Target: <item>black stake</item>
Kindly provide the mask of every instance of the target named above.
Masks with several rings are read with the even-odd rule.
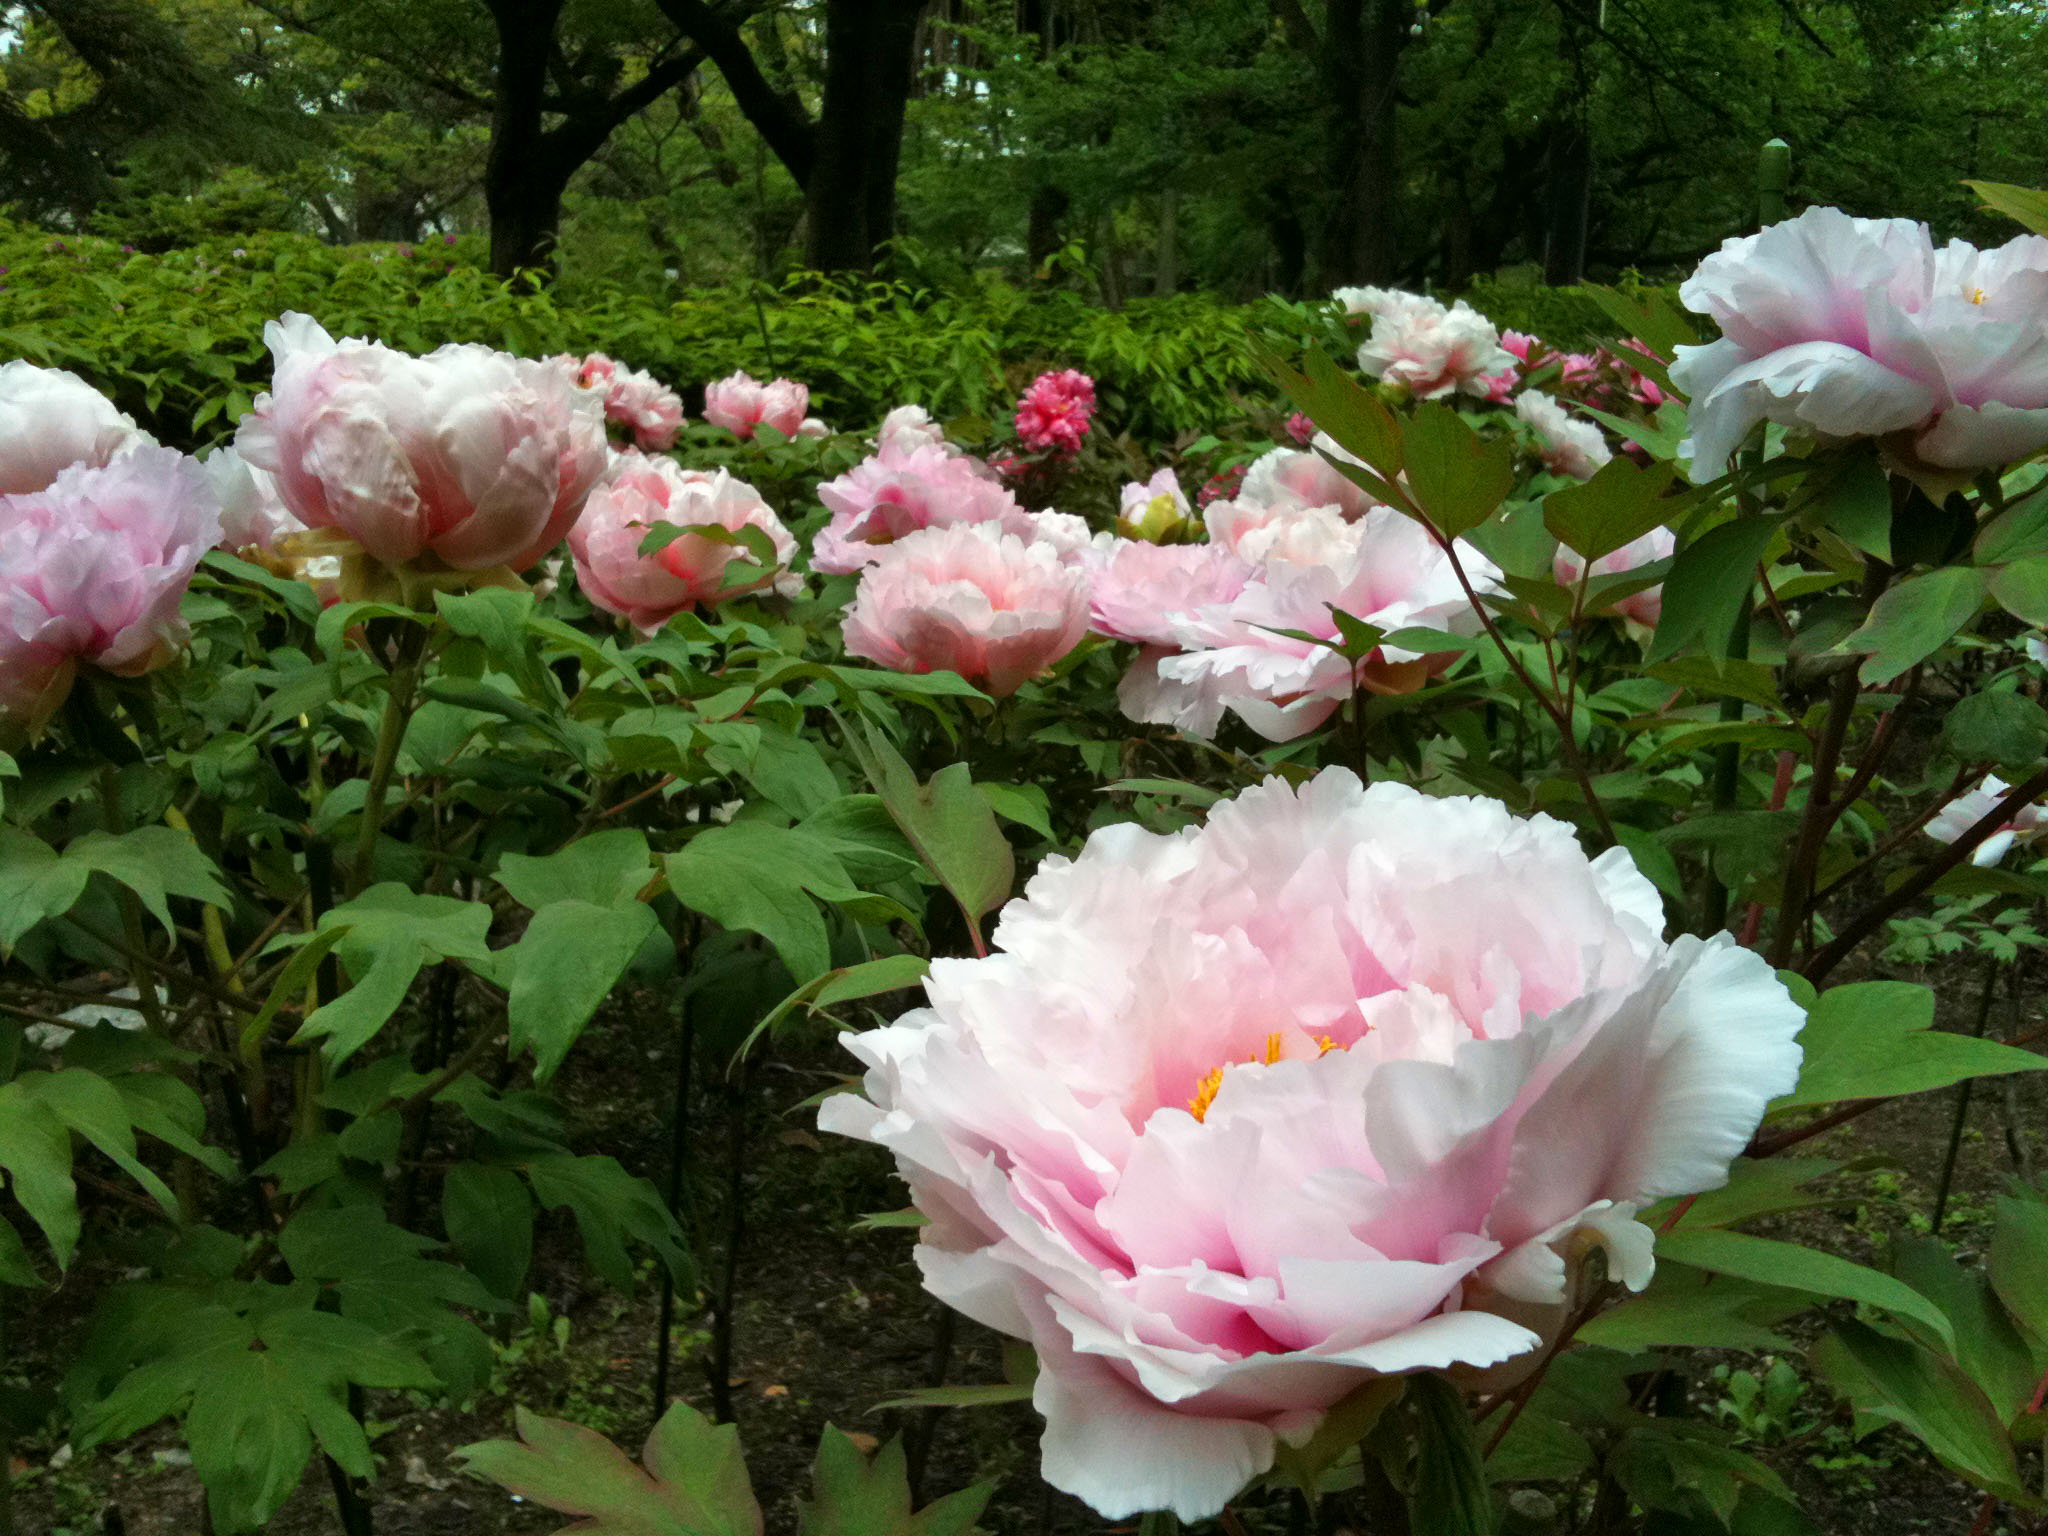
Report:
[[[1974,1079],[1966,1079],[1959,1088],[1949,1136],[1938,1181],[1930,1224],[1930,1234],[1938,1236],[1943,1224],[1961,1139],[1971,1098]],[[1988,957],[1972,1036],[1980,1038],[1985,1034],[2001,963]]]
[[[684,1002],[671,1117],[671,1147],[665,1187],[665,1202],[670,1215],[679,1220],[684,1165],[686,1161],[694,1042],[694,1022]],[[660,1301],[656,1360],[653,1384],[653,1412],[656,1423],[668,1409],[675,1289],[673,1277],[666,1277]]]

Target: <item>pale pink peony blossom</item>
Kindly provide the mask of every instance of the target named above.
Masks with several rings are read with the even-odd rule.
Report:
[[[2012,787],[1994,775],[1986,775],[1976,787],[1950,801],[1928,821],[1923,831],[1937,842],[1953,843],[1994,808]],[[2048,810],[2036,803],[2018,808],[2005,823],[1972,851],[1971,862],[1980,867],[1992,867],[2001,862],[2017,843],[2035,841],[2048,826]]]
[[[1020,442],[1029,450],[1066,455],[1077,453],[1086,435],[1096,406],[1095,381],[1076,370],[1069,369],[1041,374],[1020,397],[1014,425]]]
[[[631,367],[599,352],[584,357],[578,369],[578,383],[601,394],[607,423],[619,430],[632,445],[646,452],[661,452],[672,448],[685,419],[681,396],[648,373]]]
[[[597,605],[646,631],[657,629],[675,614],[698,604],[712,604],[773,586],[782,596],[801,592],[801,579],[786,569],[798,550],[795,540],[755,488],[721,470],[685,471],[670,458],[622,454],[588,501],[569,538],[579,588]],[[641,541],[661,523],[683,528],[714,527],[735,533],[753,527],[767,534],[779,572],[731,564],[756,558],[744,547],[686,532],[652,554],[640,554]]]
[[[1252,567],[1220,543],[1164,545],[1122,539],[1109,548],[1094,552],[1091,558],[1091,628],[1109,637],[1150,646],[1176,647],[1176,625],[1187,623],[1204,608],[1228,603],[1240,595],[1252,577]]]
[[[832,430],[822,418],[807,415],[800,423],[795,434],[796,437],[813,440],[825,439],[832,435]]]
[[[1349,518],[1358,518],[1380,503],[1368,492],[1345,475],[1330,459],[1362,466],[1362,462],[1335,443],[1327,434],[1317,433],[1307,450],[1275,448],[1251,463],[1233,500],[1261,506],[1336,506]]]
[[[1127,538],[1158,542],[1178,536],[1191,520],[1191,506],[1171,468],[1161,468],[1146,482],[1129,482],[1122,486],[1119,495],[1118,532]]]
[[[816,493],[833,517],[814,539],[812,567],[826,574],[851,573],[874,561],[879,548],[923,528],[1000,521],[1009,532],[1026,535],[1025,512],[1009,489],[982,462],[938,444],[918,443],[906,448],[888,445],[839,477],[820,483]]]
[[[1006,696],[1075,648],[1086,631],[1089,615],[1087,573],[1047,543],[1029,543],[991,523],[927,528],[898,540],[864,574],[842,621],[845,651],[891,670],[913,673],[952,670],[996,697]]]
[[[278,493],[273,476],[247,462],[233,446],[216,449],[203,463],[220,504],[221,548],[228,551],[255,550],[267,553],[274,551],[281,540],[305,530],[305,525],[286,507]]]
[[[1676,551],[1676,536],[1669,528],[1658,527],[1593,562],[1594,577],[1624,574],[1672,557]],[[1655,628],[1661,616],[1662,582],[1621,598],[1599,611],[1615,613],[1650,630]],[[1575,587],[1585,569],[1585,560],[1561,544],[1554,557],[1554,577],[1561,586]]]
[[[199,560],[220,541],[219,502],[207,473],[197,462],[168,448],[146,446],[129,450],[102,467],[82,463],[63,469],[43,491],[0,497],[0,715],[36,726],[61,702],[78,664],[91,664],[120,675],[139,675],[167,662],[187,637],[178,608]]]
[[[132,448],[150,444],[153,440],[97,390],[69,371],[41,368],[20,360],[0,364],[0,494],[20,494],[44,490],[73,463],[99,467]]]
[[[764,383],[741,371],[706,386],[704,416],[707,422],[726,429],[743,439],[752,439],[758,426],[765,425],[785,437],[795,437],[805,425],[809,399],[808,387],[785,377]]]
[[[878,451],[883,454],[904,454],[923,447],[948,448],[943,429],[922,405],[906,404],[892,409],[885,417],[878,430],[875,441]]]
[[[977,1321],[1035,1346],[1043,1476],[1113,1520],[1154,1509],[1206,1519],[1372,1377],[1528,1360],[1561,1327],[1579,1254],[1603,1246],[1609,1275],[1639,1291],[1654,1271],[1654,1233],[1635,1218],[1650,1202],[1722,1186],[1772,1098],[1795,1086],[1803,1014],[1765,961],[1724,934],[1664,942],[1664,902],[1620,848],[1588,860],[1568,825],[1478,798],[1435,798],[1331,768],[1296,790],[1275,778],[1217,806],[1204,826],[1162,836],[1128,824],[1097,830],[1074,861],[1051,856],[1002,915],[987,959],[935,961],[925,985],[929,1006],[846,1042],[867,1067],[862,1093],[827,1098],[820,1127],[888,1147],[925,1216],[916,1253],[927,1291]]]
[[[1426,655],[1383,644],[1354,665],[1321,641],[1342,638],[1332,608],[1389,632],[1416,626],[1462,635],[1476,632],[1480,625],[1447,557],[1417,522],[1383,506],[1350,523],[1333,506],[1282,509],[1234,544],[1234,551],[1254,567],[1256,575],[1233,600],[1174,617],[1168,626],[1177,654],[1146,653],[1128,672],[1119,690],[1119,704],[1130,718],[1212,738],[1226,709],[1270,741],[1289,741],[1322,725],[1357,688],[1384,695],[1412,692],[1454,658],[1454,653]],[[1477,550],[1459,543],[1459,559],[1477,591],[1492,591],[1500,572]],[[1298,639],[1280,631],[1297,631],[1315,639]]]
[[[1546,467],[1558,474],[1583,481],[1589,479],[1614,456],[1597,424],[1572,417],[1556,399],[1536,389],[1518,395],[1514,407],[1517,417],[1535,431],[1539,455]]]
[[[1460,391],[1484,397],[1493,389],[1488,379],[1514,367],[1517,359],[1503,348],[1495,326],[1461,299],[1448,307],[1424,295],[1402,292],[1386,293],[1372,313],[1374,330],[1357,351],[1359,369],[1384,383],[1403,385],[1418,399],[1438,399]]]
[[[1814,208],[1756,234],[1730,239],[1680,287],[1685,304],[1715,319],[1724,335],[1707,346],[1679,348],[1671,377],[1691,399],[1692,477],[1703,482],[1721,474],[1738,445],[1759,421],[1776,422],[1827,442],[1876,437],[1903,468],[1957,471],[2002,467],[2048,447],[2048,239],[2026,235],[1985,253],[1959,240],[1936,250],[1925,226],[1902,219],[1864,221],[1832,208]]]
[[[354,338],[337,342],[307,315],[289,314],[265,328],[275,363],[273,384],[241,426],[236,446],[250,464],[271,474],[283,503],[308,527],[338,529],[388,566],[432,560],[455,570],[526,569],[560,543],[606,463],[602,402],[553,363],[519,358],[476,344],[448,345],[422,358]]]

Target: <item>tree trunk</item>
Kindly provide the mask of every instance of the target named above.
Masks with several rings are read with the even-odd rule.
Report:
[[[1557,126],[1549,145],[1544,253],[1544,277],[1550,286],[1570,286],[1582,282],[1587,240],[1592,169],[1590,140],[1582,123],[1567,119]]]
[[[1069,209],[1071,199],[1062,188],[1051,184],[1042,184],[1034,189],[1029,200],[1027,220],[1026,253],[1031,272],[1035,276],[1061,247],[1060,221]]]
[[[1178,201],[1176,189],[1169,187],[1161,193],[1159,213],[1154,290],[1156,295],[1163,297],[1174,295],[1178,285]]]
[[[490,221],[492,272],[502,279],[523,269],[551,267],[566,178],[556,174],[544,140],[543,107],[548,59],[564,0],[489,0],[499,44],[491,137],[483,188]]]
[[[1394,277],[1397,255],[1395,213],[1398,185],[1395,89],[1399,58],[1415,8],[1405,0],[1329,0],[1320,57],[1326,119],[1326,183],[1334,200],[1323,223],[1319,279],[1326,286],[1350,282],[1384,283]]]
[[[831,0],[827,7],[825,81],[814,159],[806,186],[807,262],[820,271],[872,271],[877,247],[893,237],[896,189],[904,120],[911,87],[920,0]]]

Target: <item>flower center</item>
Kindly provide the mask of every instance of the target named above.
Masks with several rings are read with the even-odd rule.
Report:
[[[1983,305],[1987,299],[1986,291],[1981,287],[1974,287],[1969,290],[1967,295],[1972,305]]]
[[[1195,1095],[1188,1101],[1187,1110],[1197,1122],[1204,1122],[1208,1111],[1221,1087],[1226,1070],[1238,1062],[1228,1061],[1212,1069],[1199,1083]],[[1256,1051],[1244,1057],[1244,1064],[1275,1064],[1284,1058],[1285,1044],[1282,1033],[1275,1032],[1267,1035],[1262,1052]],[[1330,1036],[1324,1035],[1317,1038],[1318,1056],[1340,1048]]]

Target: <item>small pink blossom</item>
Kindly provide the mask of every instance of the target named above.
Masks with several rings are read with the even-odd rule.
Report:
[[[1304,413],[1297,411],[1289,415],[1284,425],[1285,432],[1297,445],[1306,448],[1317,434],[1317,429],[1313,421]]]
[[[913,403],[894,407],[885,417],[879,428],[875,441],[879,454],[906,453],[921,447],[947,447],[943,428],[933,420],[925,407]]]
[[[1209,478],[1197,493],[1196,504],[1198,508],[1206,508],[1218,500],[1232,498],[1239,494],[1247,473],[1247,466],[1239,465],[1221,471]]]
[[[1925,826],[1926,835],[1942,843],[1954,843],[1977,822],[1993,811],[2012,787],[1994,775],[1986,775],[1976,787],[1948,802]],[[2002,826],[1973,850],[1970,862],[1980,867],[1995,867],[2017,843],[2035,841],[2048,827],[2048,810],[2036,803],[2018,808]]]
[[[989,523],[926,528],[898,540],[864,574],[842,622],[846,653],[904,673],[953,671],[997,697],[1006,696],[1072,650],[1086,633],[1089,615],[1087,574],[1048,543],[1029,543]]]
[[[581,361],[578,383],[603,395],[606,423],[620,431],[634,446],[646,452],[660,452],[672,448],[685,419],[681,397],[646,372],[631,368],[604,354],[594,352]]]
[[[808,386],[782,376],[764,384],[742,371],[706,386],[704,416],[708,423],[727,429],[742,439],[752,439],[757,426],[765,425],[785,437],[796,437],[805,424],[809,400]]]
[[[814,540],[812,566],[822,574],[850,573],[873,561],[878,548],[926,527],[1001,521],[1008,531],[1023,533],[1024,508],[987,467],[971,457],[934,444],[921,443],[906,449],[887,446],[849,471],[817,486],[818,498],[833,515]]]
[[[658,628],[675,614],[699,604],[713,604],[772,586],[786,596],[801,591],[801,579],[786,569],[798,550],[795,540],[757,491],[722,468],[712,472],[684,470],[670,458],[622,454],[594,492],[568,538],[580,589],[596,604],[647,632]],[[661,523],[682,528],[759,529],[767,535],[779,570],[741,576],[756,567],[732,563],[756,559],[745,547],[686,532],[650,555],[640,554],[641,541]]]
[[[1527,1361],[1562,1332],[1582,1254],[1602,1248],[1607,1276],[1639,1292],[1653,1277],[1655,1234],[1637,1216],[1655,1201],[1721,1187],[1773,1098],[1796,1084],[1804,1014],[1765,961],[1724,934],[1664,941],[1665,903],[1621,848],[1588,859],[1570,826],[1477,797],[1436,797],[1329,768],[1297,788],[1274,778],[1212,808],[1205,824],[1165,836],[1126,823],[1096,831],[1075,859],[1049,858],[1002,914],[987,958],[934,961],[923,1007],[845,1042],[867,1069],[861,1091],[826,1098],[819,1126],[888,1148],[924,1216],[916,1253],[926,1290],[979,1323],[1034,1346],[1043,1477],[1115,1521],[1153,1509],[1205,1520],[1374,1378]]]
[[[1669,528],[1658,527],[1593,562],[1594,577],[1626,574],[1671,557],[1676,553],[1676,536]],[[1624,597],[1596,611],[1612,612],[1647,629],[1655,629],[1661,616],[1662,583]],[[1553,570],[1557,581],[1561,586],[1576,587],[1586,566],[1582,558],[1561,544],[1555,554]]]
[[[1614,360],[1621,372],[1627,392],[1634,401],[1648,410],[1654,411],[1672,397],[1657,382],[1646,374],[1629,366],[1626,357],[1616,356]],[[1635,338],[1625,338],[1619,345],[1642,356],[1655,358],[1655,354],[1647,344]]]
[[[1418,293],[1393,292],[1373,312],[1372,336],[1358,348],[1357,359],[1362,372],[1385,383],[1403,385],[1419,399],[1438,399],[1459,391],[1484,397],[1490,392],[1489,378],[1515,366],[1516,359],[1502,347],[1499,334],[1492,324],[1461,299],[1449,307]]]
[[[1310,450],[1274,449],[1252,463],[1233,499],[1258,505],[1336,506],[1349,518],[1361,517],[1379,502],[1332,463],[1331,458],[1357,465],[1362,463],[1324,434],[1317,434]]]
[[[1573,418],[1557,400],[1535,389],[1522,393],[1515,401],[1517,417],[1534,430],[1541,459],[1552,472],[1580,480],[1588,480],[1614,456],[1597,424]]]
[[[183,644],[188,631],[178,609],[199,559],[220,541],[219,502],[201,465],[169,448],[143,445],[103,465],[73,464],[40,491],[0,497],[0,715],[36,727],[63,701],[77,664],[88,663],[130,677],[163,665]]]
[[[1067,455],[1077,453],[1089,429],[1096,402],[1094,380],[1074,369],[1042,373],[1020,397],[1015,423],[1018,440],[1029,450]]]

